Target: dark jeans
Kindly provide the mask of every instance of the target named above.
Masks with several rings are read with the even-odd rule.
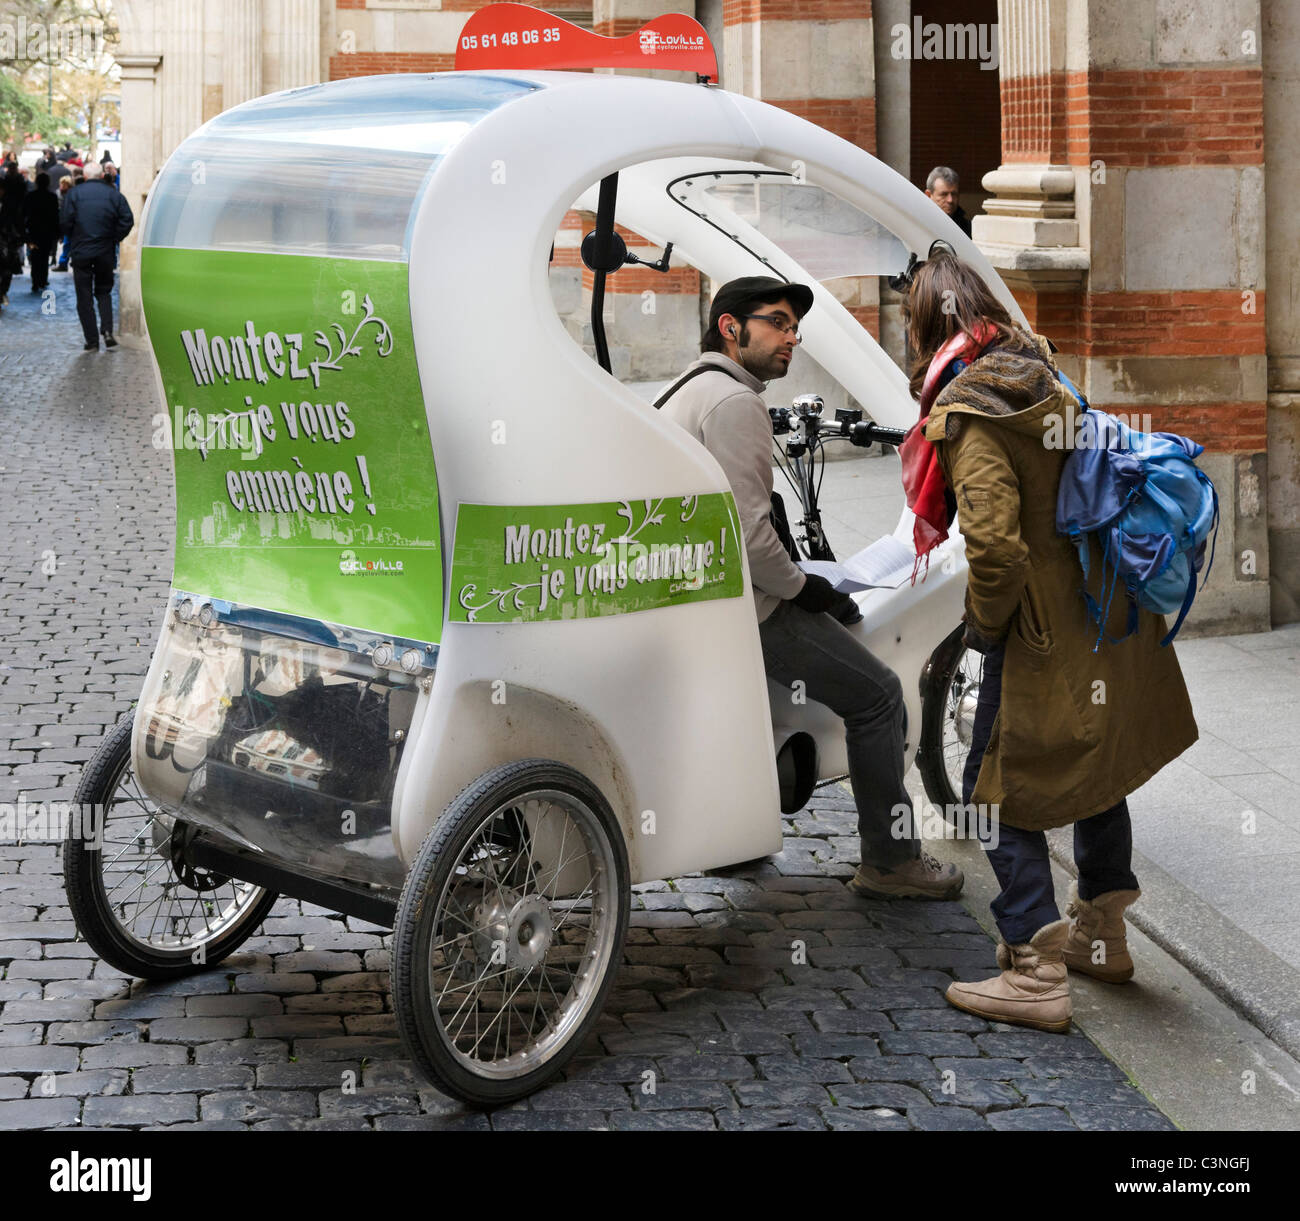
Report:
[[[39,244],[29,249],[29,263],[31,275],[32,289],[39,291],[48,286],[49,279],[50,257],[52,249],[51,244]]]
[[[1003,939],[1010,944],[1024,944],[1041,928],[1061,918],[1055,901],[1046,836],[1042,831],[1027,831],[999,822],[997,846],[982,845],[1002,889],[990,906]],[[1132,844],[1130,813],[1124,800],[1102,812],[1074,823],[1074,852],[1080,897],[1089,900],[1110,891],[1139,888],[1131,867]],[[963,804],[969,804],[1000,702],[1004,651],[1001,646],[985,655],[970,752],[963,776]]]
[[[786,601],[759,627],[766,672],[777,682],[798,691],[829,708],[844,719],[850,780],[858,812],[863,862],[879,868],[893,868],[918,856],[920,847],[903,778],[905,711],[901,685],[893,670],[873,656],[850,631],[828,614],[810,614]],[[895,837],[890,827],[903,813],[898,807],[906,807],[906,834]]]
[[[112,333],[112,292],[114,281],[112,250],[89,260],[77,260],[72,265],[76,290],[77,310],[87,344],[99,344],[99,333],[96,329],[95,315],[93,301],[98,304],[100,329],[105,334]]]

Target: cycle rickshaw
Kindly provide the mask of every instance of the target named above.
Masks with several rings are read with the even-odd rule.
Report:
[[[441,1088],[479,1106],[520,1098],[556,1073],[591,1031],[620,962],[632,884],[751,860],[781,849],[781,812],[801,808],[816,782],[846,773],[842,725],[826,708],[768,691],[733,500],[712,456],[589,357],[562,327],[548,293],[548,256],[559,221],[575,202],[595,210],[593,332],[604,356],[601,301],[618,222],[673,250],[716,282],[757,272],[813,284],[817,305],[804,321],[804,348],[881,427],[906,428],[916,417],[903,374],[821,282],[836,263],[858,274],[894,274],[941,237],[981,271],[1016,318],[1024,317],[981,253],[921,193],[866,152],[778,108],[706,85],[568,72],[480,71],[351,79],[262,97],[215,117],[175,151],[152,189],[143,223],[142,294],[162,402],[171,416],[177,511],[174,580],[139,703],[88,765],[78,798],[105,810],[100,839],[69,838],[65,859],[70,902],[82,935],[109,962],[132,975],[162,979],[211,966],[244,942],[282,894],[394,928],[391,1001],[414,1062]],[[859,593],[861,638],[904,679],[910,759],[924,733],[931,779],[974,705],[958,639],[966,567],[956,534],[917,583]],[[789,417],[802,444],[867,422],[850,407],[833,426],[808,404]],[[780,217],[786,238],[764,232],[764,218]]]

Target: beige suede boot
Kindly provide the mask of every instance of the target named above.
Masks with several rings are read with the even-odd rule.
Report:
[[[1052,1032],[1065,1032],[1069,1029],[1072,1012],[1066,967],[1062,959],[1062,949],[1069,934],[1069,924],[1064,920],[1059,920],[1038,930],[1027,944],[1011,945],[1001,942],[997,948],[997,961],[1003,972],[998,976],[979,982],[953,982],[946,991],[946,999],[957,1008],[989,1020],[1015,1024]]]
[[[1090,901],[1081,899],[1078,894],[1077,883],[1072,883],[1067,913],[1071,918],[1069,936],[1063,951],[1063,958],[1068,968],[1109,983],[1124,983],[1134,974],[1133,962],[1127,948],[1123,911],[1140,897],[1140,890],[1124,890],[1107,892]]]

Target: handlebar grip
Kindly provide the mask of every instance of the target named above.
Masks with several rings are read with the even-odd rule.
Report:
[[[883,427],[870,422],[863,422],[853,426],[849,437],[855,446],[866,447],[877,442],[896,447],[901,444],[906,435],[906,430]]]

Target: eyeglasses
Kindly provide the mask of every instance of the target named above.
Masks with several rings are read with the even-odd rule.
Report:
[[[791,334],[797,342],[801,337],[797,322],[791,324],[783,314],[776,315],[756,314],[740,314],[734,316],[746,319],[755,319],[764,321],[773,326],[780,332]]]

